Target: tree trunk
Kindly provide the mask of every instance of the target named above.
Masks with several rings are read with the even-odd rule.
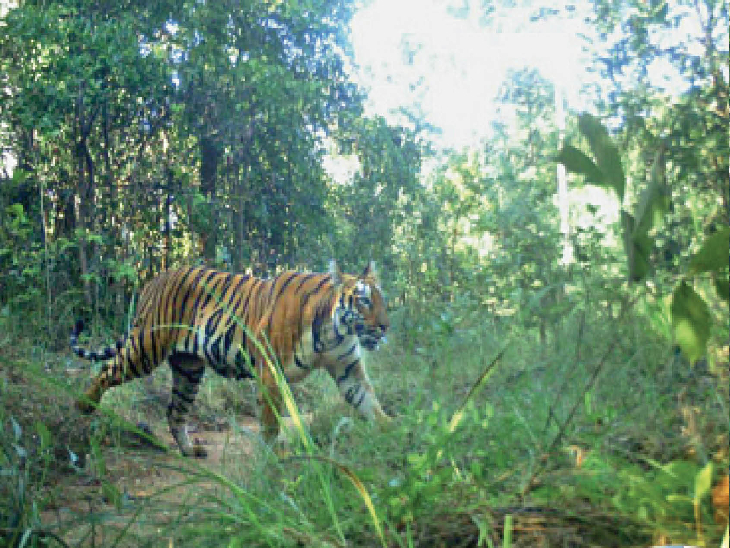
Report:
[[[78,146],[77,182],[76,207],[75,214],[77,219],[76,226],[80,229],[78,233],[79,237],[78,246],[80,274],[84,289],[84,295],[88,309],[91,310],[93,302],[90,282],[89,277],[89,266],[87,256],[87,245],[86,234],[88,230],[89,222],[87,213],[88,209],[87,201],[89,194],[88,186],[85,180],[84,160],[83,149],[86,146],[81,142]]]
[[[217,237],[219,216],[215,202],[216,194],[216,178],[218,165],[220,158],[220,153],[212,139],[203,136],[200,140],[201,165],[200,167],[200,180],[201,190],[203,194],[208,200],[211,211],[211,222],[212,226],[208,227],[207,233],[203,239],[203,257],[207,264],[211,265],[215,263],[218,238]]]

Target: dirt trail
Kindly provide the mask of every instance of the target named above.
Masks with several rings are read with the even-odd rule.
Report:
[[[155,434],[170,451],[165,451],[148,446],[138,447],[102,447],[104,471],[95,470],[93,465],[83,472],[58,476],[55,485],[49,486],[48,494],[52,502],[41,515],[43,527],[58,534],[72,546],[88,536],[83,546],[103,546],[124,527],[141,507],[162,508],[169,504],[172,512],[160,512],[168,517],[145,515],[148,525],[135,525],[130,546],[135,546],[134,535],[148,536],[154,534],[150,527],[156,527],[172,520],[177,510],[209,490],[213,492],[221,486],[204,479],[187,485],[182,482],[190,477],[183,470],[195,469],[198,465],[233,479],[245,477],[257,450],[259,425],[255,418],[243,417],[238,422],[238,430],[190,430],[191,441],[201,442],[209,454],[206,459],[185,459],[181,457],[172,438],[162,425],[155,425]],[[94,530],[92,541],[89,515],[101,515],[104,526]],[[284,418],[283,429],[293,428],[290,419]],[[114,501],[114,489],[110,490],[109,485],[114,487],[122,500]],[[155,504],[145,505],[153,500]]]

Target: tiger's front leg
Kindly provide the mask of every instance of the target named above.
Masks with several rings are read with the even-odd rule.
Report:
[[[384,412],[377,398],[364,366],[361,361],[359,356],[353,356],[350,362],[339,362],[334,365],[327,367],[328,372],[335,381],[339,391],[343,398],[369,420],[384,424],[390,422],[391,418]]]
[[[267,446],[274,447],[280,430],[281,411],[283,407],[283,396],[277,378],[281,373],[277,368],[277,363],[282,356],[289,357],[290,349],[285,348],[277,338],[272,339],[269,335],[267,327],[269,323],[269,317],[267,313],[259,322],[255,335],[258,344],[254,344],[251,352],[258,371],[259,391],[258,402],[261,408],[260,419],[261,434]]]
[[[259,402],[261,406],[261,414],[260,418],[261,432],[263,438],[267,445],[274,447],[280,430],[281,411],[283,407],[283,398],[279,387],[273,374],[264,370],[262,374],[260,389],[260,397]],[[263,368],[268,368],[265,364]]]
[[[170,431],[178,446],[183,456],[190,456],[204,459],[207,455],[207,451],[199,444],[192,444],[189,439],[186,428],[186,417],[190,407],[193,403],[197,394],[200,382],[204,374],[205,368],[205,361],[195,356],[184,354],[174,354],[169,357],[169,363],[172,370],[172,389],[171,398],[167,413]]]

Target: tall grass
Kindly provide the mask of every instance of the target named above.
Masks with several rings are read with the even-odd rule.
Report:
[[[248,437],[255,450],[216,469],[199,461],[171,458],[162,473],[178,478],[143,499],[127,500],[110,485],[108,500],[117,504],[86,515],[82,512],[50,529],[71,545],[104,546],[479,546],[583,545],[600,546],[645,546],[655,542],[709,546],[720,544],[726,526],[714,523],[707,486],[727,467],[728,402],[717,379],[694,371],[675,357],[661,337],[653,335],[642,318],[628,315],[616,323],[589,313],[565,315],[546,342],[519,321],[496,323],[468,310],[460,312],[449,328],[425,321],[406,334],[396,323],[390,343],[369,359],[372,379],[385,408],[398,415],[392,426],[385,430],[354,418],[325,375],[314,375],[290,394],[285,388],[288,412],[296,418],[302,407],[316,411],[310,427],[301,419],[288,447],[289,458],[278,458],[254,434],[234,428],[233,436]],[[128,394],[144,394],[139,382],[112,392],[104,405],[133,418],[142,406],[151,406],[154,427],[165,429],[154,402],[132,401]],[[200,395],[202,409],[221,409],[221,392],[232,398],[251,398],[249,386],[210,377]],[[410,343],[399,343],[399,331]],[[104,460],[103,450],[93,459]]]

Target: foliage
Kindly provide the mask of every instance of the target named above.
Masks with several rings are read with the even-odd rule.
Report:
[[[325,259],[312,259],[339,213],[327,211],[330,193],[323,163],[326,137],[343,138],[361,131],[361,151],[378,150],[389,138],[401,142],[400,131],[380,121],[361,120],[361,94],[344,71],[344,55],[348,48],[344,32],[352,9],[348,2],[336,1],[297,4],[257,2],[207,5],[162,4],[153,7],[131,4],[122,9],[103,3],[46,3],[41,10],[32,1],[10,10],[2,22],[5,31],[0,46],[5,88],[2,112],[4,148],[11,150],[19,163],[3,186],[0,204],[17,212],[1,225],[0,259],[9,265],[20,260],[10,239],[22,223],[34,250],[22,284],[46,288],[51,316],[65,315],[55,304],[66,291],[84,285],[82,308],[114,315],[119,326],[134,286],[128,279],[130,268],[146,277],[165,267],[199,257],[211,264],[266,273],[285,266],[320,265]],[[383,180],[413,185],[420,161],[417,148],[374,169]],[[4,302],[16,286],[9,278],[1,296]],[[54,245],[64,242],[56,273]],[[388,201],[398,194],[398,185],[386,194]],[[412,146],[404,133],[402,147]]]
[[[728,259],[730,255],[730,229],[726,227],[707,237],[701,248],[690,258],[686,273],[678,283],[673,292],[670,306],[675,339],[692,363],[705,355],[710,334],[711,314],[705,301],[692,287],[687,280],[699,279],[708,272],[716,283],[718,297],[728,302],[724,280],[728,280]],[[655,227],[662,222],[669,211],[670,200],[664,177],[665,167],[661,165],[655,165],[651,171],[652,175],[638,198],[636,208],[633,214],[622,209],[621,216],[623,237],[627,258],[629,279],[634,282],[642,281],[649,275],[652,265],[650,261],[654,246]],[[583,175],[587,183],[606,186],[616,192],[620,202],[623,202],[626,182],[617,146],[611,140],[607,131],[595,117],[585,114],[580,117],[579,126],[591,149],[593,159],[571,145],[564,145],[557,158],[569,171]],[[663,154],[660,150],[654,163],[664,162]]]
[[[728,469],[727,349],[730,186],[728,182],[727,3],[715,1],[593,0],[586,43],[601,81],[584,95],[594,97],[594,114],[571,115],[562,125],[557,87],[534,68],[512,70],[494,102],[499,117],[484,143],[462,150],[434,150],[431,125],[418,108],[405,110],[403,128],[365,111],[366,94],[351,78],[348,27],[356,3],[348,1],[97,2],[20,2],[0,18],[0,145],[5,163],[0,176],[0,353],[25,355],[48,383],[37,383],[1,365],[0,532],[12,544],[73,541],[80,547],[111,539],[120,546],[280,546],[585,545],[718,544],[725,526],[714,520],[708,491]],[[224,423],[239,445],[226,462],[203,465],[119,444],[140,417],[162,431],[165,408],[154,391],[169,378],[121,388],[104,401],[109,412],[89,426],[68,407],[79,372],[62,353],[73,316],[94,313],[105,342],[124,331],[138,285],[164,268],[191,262],[265,275],[287,267],[322,270],[331,256],[353,269],[366,256],[378,261],[393,320],[390,346],[373,360],[372,375],[387,409],[399,416],[389,431],[345,418],[333,388],[316,375],[294,390],[298,405],[316,411],[312,428],[299,430],[289,459],[278,460],[238,421],[254,404],[248,388],[209,378],[200,394],[199,423]],[[66,481],[88,495],[88,506],[49,525],[47,509]],[[485,27],[511,3],[491,2],[449,9],[458,18],[480,9]],[[61,476],[59,462],[90,450],[89,467]],[[567,198],[558,194],[557,158],[574,176]],[[91,446],[69,451],[70,439],[96,427]],[[333,155],[351,163],[347,177],[329,171]],[[158,489],[146,484],[148,467],[171,480]],[[144,488],[137,497],[122,479],[138,475]],[[620,214],[608,224],[602,210],[612,200]],[[105,464],[110,456],[131,464],[123,473]],[[600,198],[580,198],[585,186],[604,190]],[[535,19],[550,18],[553,8],[534,8]],[[404,42],[405,56],[418,49],[413,36]],[[689,361],[673,354],[675,342]]]
[[[3,427],[3,433],[0,437],[0,478],[4,479],[0,485],[0,540],[8,546],[41,546],[53,541],[60,546],[66,545],[56,534],[44,530],[40,514],[44,509],[44,501],[37,490],[45,481],[53,456],[51,449],[51,433],[41,421],[34,424],[35,433],[32,437],[36,439],[38,447],[32,449],[26,444],[31,443],[31,437],[24,433],[22,427],[14,417],[3,412],[0,416]]]
[[[387,345],[371,373],[385,404],[399,410],[397,421],[386,431],[345,416],[334,386],[318,381],[299,391],[296,403],[316,409],[314,423],[290,434],[289,457],[278,459],[230,413],[226,418],[229,441],[220,462],[201,462],[121,444],[116,437],[92,444],[89,467],[79,471],[73,498],[82,484],[94,510],[62,516],[43,530],[69,540],[93,529],[94,538],[114,539],[124,546],[174,542],[178,546],[210,545],[261,546],[272,544],[426,546],[439,542],[476,544],[478,539],[498,545],[511,532],[515,545],[559,544],[569,538],[580,546],[645,545],[664,539],[679,544],[714,545],[725,527],[714,523],[707,487],[727,465],[727,402],[717,397],[723,389],[704,374],[689,376],[681,361],[666,364],[661,339],[640,328],[643,318],[630,314],[609,327],[598,309],[582,321],[578,313],[564,321],[564,334],[580,348],[550,346],[539,361],[522,350],[539,342],[532,328],[514,321],[509,327],[474,317],[457,320],[455,333],[441,333],[431,350],[435,365],[397,344]],[[136,402],[127,394],[105,403],[105,416],[133,417],[143,412],[155,431],[164,432],[164,401]],[[605,372],[588,388],[595,364],[591,353],[608,355]],[[680,386],[693,406],[702,405],[703,412],[690,418],[675,394]],[[44,505],[43,489],[35,489],[32,499]],[[129,469],[104,463],[127,459]],[[208,379],[217,394],[223,379]],[[300,414],[293,400],[286,404],[293,416]],[[138,473],[139,483],[122,479]],[[569,358],[575,353],[589,357],[576,361]],[[200,395],[204,401],[210,391],[204,385]],[[241,398],[240,389],[229,397]]]

